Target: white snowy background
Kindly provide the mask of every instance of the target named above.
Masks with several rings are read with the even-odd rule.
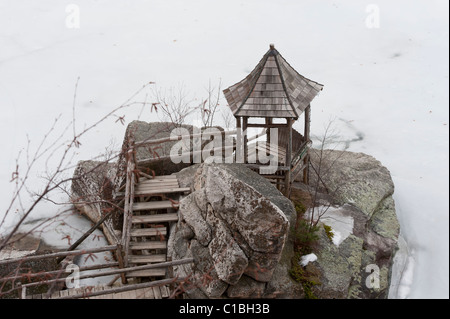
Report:
[[[333,119],[343,139],[349,141],[349,150],[371,154],[390,170],[396,187],[394,196],[402,233],[408,245],[407,264],[396,276],[401,276],[401,286],[390,298],[449,298],[449,194],[449,131],[448,96],[449,2],[445,0],[351,0],[212,1],[200,0],[193,1],[43,0],[0,0],[0,140],[2,153],[0,157],[0,220],[9,203],[15,186],[10,181],[15,170],[18,153],[22,150],[20,169],[24,168],[28,134],[31,150],[35,150],[57,116],[61,114],[53,139],[72,121],[75,86],[79,77],[75,105],[76,131],[78,132],[124,102],[145,84],[151,81],[161,88],[182,87],[200,101],[205,96],[208,83],[216,86],[220,79],[223,89],[241,80],[252,70],[272,43],[300,74],[326,85],[312,104],[312,134],[322,134],[324,125]],[[120,146],[127,123],[139,117],[146,121],[158,121],[158,116],[148,108],[135,107],[119,111],[119,116],[125,115],[125,126],[113,116],[84,137],[73,161],[92,158],[109,145]],[[65,227],[52,226],[43,233],[52,244],[67,246],[67,233],[76,238],[89,224],[80,217],[70,216]],[[30,187],[38,191],[47,166],[41,160],[30,174]],[[38,219],[63,210],[61,206],[46,203],[36,207],[31,219]],[[135,101],[151,100],[149,86],[136,97]],[[18,216],[12,214],[0,231],[5,232]],[[51,168],[55,158],[46,164]],[[66,135],[70,140],[71,126]],[[96,236],[91,242],[100,242]]]

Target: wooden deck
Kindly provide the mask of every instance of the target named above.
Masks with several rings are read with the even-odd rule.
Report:
[[[166,285],[162,286],[158,286],[134,289],[129,291],[107,292],[114,289],[104,286],[90,286],[72,289],[63,290],[53,293],[49,297],[45,294],[40,294],[27,296],[26,299],[159,299],[168,298],[172,295],[169,286]]]

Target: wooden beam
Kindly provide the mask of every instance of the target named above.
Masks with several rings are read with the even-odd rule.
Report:
[[[287,124],[274,123],[268,124],[267,123],[263,124],[253,123],[249,123],[248,122],[247,127],[254,128],[286,128],[287,126]]]
[[[290,194],[291,174],[292,151],[292,129],[293,121],[291,118],[287,118],[288,133],[288,137],[286,153],[285,164],[289,169],[287,173],[286,172],[285,185],[285,195],[289,198]]]
[[[65,273],[65,269],[59,269],[61,270],[56,270],[44,272],[19,274],[9,277],[0,278],[0,283],[3,282],[13,280],[21,279],[25,279],[29,280],[29,279],[37,277],[40,278],[45,278],[56,275],[60,275]],[[79,271],[86,271],[102,269],[107,268],[113,268],[118,266],[120,264],[117,262],[110,262],[108,263],[88,266],[79,268]]]
[[[266,145],[270,145],[270,139],[271,135],[270,134],[270,130],[272,122],[272,118],[267,118],[265,119],[266,123],[266,128],[267,132],[266,137]],[[270,150],[266,150],[266,156],[269,156],[270,154]]]
[[[118,246],[117,244],[116,257],[118,261],[119,268],[121,269],[125,268],[125,262],[124,264],[123,254],[122,245],[119,244]],[[124,273],[122,273],[119,275],[121,278],[122,284],[126,284],[128,283],[126,277]]]
[[[0,260],[0,265],[11,263],[25,262],[38,260],[46,258],[51,258],[65,256],[71,256],[95,253],[108,251],[112,251],[117,249],[117,245],[112,245],[108,246],[100,247],[97,248],[77,250],[60,252],[46,254],[15,258],[11,259]]]
[[[236,116],[235,118],[236,120],[236,129],[237,133],[236,140],[236,153],[235,162],[239,163],[243,163],[243,138],[241,122],[241,117]]]
[[[131,267],[119,269],[109,270],[101,272],[97,272],[78,276],[80,280],[88,278],[93,278],[107,276],[115,275],[128,272],[135,271],[152,269],[159,268],[166,268],[170,266],[191,263],[195,260],[192,258],[187,258],[175,261],[158,263]],[[66,278],[59,278],[57,279],[53,279],[36,282],[33,282],[25,285],[27,287],[58,282],[65,282]]]
[[[310,114],[311,109],[310,105],[308,105],[305,110],[304,115],[305,113],[304,130],[304,137],[307,142],[310,138],[310,128],[311,114]]]
[[[53,299],[72,299],[87,298],[102,295],[129,291],[146,288],[151,288],[153,287],[183,282],[189,278],[183,277],[181,278],[171,278],[148,282],[136,284],[128,285],[121,287],[109,289],[106,289],[102,291],[95,291],[88,293],[83,293],[72,295],[62,296],[58,298]]]
[[[305,110],[305,119],[304,136],[305,140],[309,142],[310,140],[310,132],[311,112],[311,108],[310,103]],[[306,156],[304,158],[304,163],[305,167],[303,171],[303,183],[305,184],[309,184],[309,147],[308,147]]]
[[[244,163],[248,163],[248,140],[247,136],[248,132],[247,133],[248,123],[248,117],[243,117],[243,126],[242,128],[244,136],[243,137],[243,149]]]

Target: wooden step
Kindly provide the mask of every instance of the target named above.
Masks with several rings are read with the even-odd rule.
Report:
[[[140,223],[152,223],[171,222],[178,221],[178,213],[166,213],[164,214],[145,215],[137,216],[132,216],[132,222],[133,224]]]
[[[178,205],[171,202],[172,201],[167,200],[165,201],[160,201],[142,202],[134,203],[133,206],[133,211],[152,210],[164,209],[173,208],[178,208]]]
[[[174,179],[148,179],[144,181],[143,180],[139,181],[139,185],[149,185],[166,184],[170,184],[177,183],[178,185],[178,181],[175,177]]]
[[[178,184],[176,183],[172,183],[174,184],[157,185],[147,186],[139,186],[141,185],[136,186],[135,191],[157,191],[161,192],[166,189],[180,188]]]
[[[153,178],[149,179],[145,177],[144,177],[139,178],[143,181],[147,181],[162,180],[166,180],[177,179],[176,175],[163,175],[161,176],[156,176]]]
[[[155,228],[150,228],[132,229],[130,235],[133,237],[141,237],[160,236],[160,235],[164,236],[167,234],[167,230],[166,227],[153,227]]]
[[[190,188],[188,187],[181,188],[179,187],[165,187],[167,188],[149,189],[141,189],[137,188],[135,192],[135,195],[147,195],[160,194],[179,193],[190,192]]]
[[[163,185],[173,185],[171,184],[179,185],[177,180],[158,181],[156,181],[151,180],[151,181],[138,182],[137,186],[147,187],[151,187]]]
[[[149,187],[163,185],[170,185],[174,184],[178,186],[178,180],[174,179],[172,180],[153,180],[141,181],[136,185],[141,186],[147,186]]]
[[[137,196],[150,196],[160,194],[164,194],[181,193],[190,192],[190,188],[186,187],[187,188],[172,187],[168,187],[170,188],[147,189],[136,189],[134,195]],[[120,197],[126,196],[124,192],[120,192],[115,196]]]
[[[162,277],[166,275],[166,269],[164,268],[158,268],[154,269],[144,270],[128,272],[126,275],[126,277],[130,278],[135,277]]]
[[[130,244],[129,246],[131,250],[142,250],[161,249],[166,249],[167,247],[167,242],[165,241],[147,241],[145,242],[130,242]]]
[[[152,263],[165,262],[166,260],[166,255],[164,254],[153,254],[151,255],[130,255],[128,259],[129,263],[136,264],[145,264]]]

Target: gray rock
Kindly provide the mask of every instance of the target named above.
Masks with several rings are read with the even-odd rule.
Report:
[[[271,281],[274,272],[280,261],[288,262],[289,258],[282,258],[288,240],[290,220],[296,215],[292,203],[264,178],[239,164],[203,164],[197,166],[197,171],[190,168],[177,173],[185,185],[190,187],[194,191],[180,201],[180,220],[169,241],[170,251],[174,258],[189,254],[195,256],[198,252],[202,257],[196,259],[193,269],[198,278],[208,277],[211,282],[198,289],[210,298],[215,298],[227,291],[227,296],[249,297],[264,294],[266,283]],[[191,252],[186,253],[179,234],[185,226],[189,227],[194,235],[191,239],[184,239]]]
[[[262,282],[257,281],[251,278],[244,275],[237,284],[231,286],[227,289],[226,293],[229,298],[262,298],[265,292],[265,288],[266,284]]]
[[[170,157],[170,150],[178,141],[169,141],[156,144],[149,144],[135,149],[135,160],[140,162],[140,169],[145,173],[159,175],[169,175],[191,165],[191,163],[174,163]],[[171,133],[176,132],[176,126],[169,122],[154,122],[132,121],[127,127],[122,146],[122,150],[127,150],[130,141],[139,142],[150,140],[161,139],[170,137]],[[118,187],[123,183],[127,164],[127,158],[123,155],[127,152],[122,152],[118,159],[117,177],[114,183]],[[179,127],[191,133],[194,129],[192,125],[182,125]]]
[[[394,185],[388,169],[382,165],[379,161],[367,154],[333,150],[324,150],[323,153],[316,150],[311,150],[311,165],[317,169],[321,165],[321,178],[325,183],[329,193],[339,200],[341,204],[348,203],[353,204],[370,217],[376,210],[381,202],[386,198],[392,195],[394,191]],[[318,182],[313,170],[311,170],[311,185],[317,185],[323,188],[323,184]],[[322,157],[322,162],[319,161]]]
[[[312,184],[321,185],[322,191],[328,190],[342,206],[336,207],[332,206],[335,202],[326,204],[326,194],[321,195],[321,205],[329,205],[333,208],[321,218],[321,222],[326,224],[328,220],[339,220],[344,223],[346,218],[351,218],[352,222],[351,232],[338,246],[331,242],[321,226],[317,261],[312,264],[321,270],[320,284],[314,287],[315,294],[321,298],[354,298],[363,299],[388,297],[392,264],[396,252],[400,228],[395,211],[395,205],[392,195],[394,191],[394,185],[388,170],[372,157],[365,154],[328,150],[324,152],[325,158],[322,169],[325,173],[322,178],[327,187],[317,181],[317,176],[312,175]],[[378,277],[376,286],[366,281],[374,276]],[[312,158],[312,165],[318,165],[319,158],[316,153]]]
[[[294,255],[292,234],[289,227],[296,224],[297,214],[292,203],[263,177],[239,164],[200,164],[185,167],[162,161],[156,166],[147,166],[160,174],[176,174],[181,187],[191,187],[192,193],[180,200],[180,221],[172,226],[168,242],[168,254],[173,260],[194,257],[194,264],[174,266],[174,275],[190,278],[190,284],[184,287],[188,298],[198,298],[301,298],[305,296],[302,286],[290,277],[291,262]],[[396,252],[400,228],[396,215],[393,197],[394,186],[388,170],[377,160],[366,154],[326,150],[324,154],[321,181],[311,169],[311,187],[318,186],[320,191],[318,205],[330,205],[340,214],[328,216],[332,218],[351,218],[352,223],[349,231],[338,245],[330,241],[322,226],[319,232],[319,244],[316,252],[317,260],[305,266],[305,270],[313,272],[320,284],[313,286],[313,293],[320,298],[387,298],[389,289],[392,264]],[[114,177],[120,175],[123,158],[116,165],[92,161],[80,162],[75,171],[71,198],[76,206],[93,221],[97,221],[101,216],[103,208],[98,201],[111,198],[112,190],[120,184]],[[161,130],[165,124],[134,122],[127,129],[127,136],[133,135],[136,140],[168,136],[168,131]],[[121,221],[117,217],[112,223],[106,223],[103,229],[109,241],[115,243],[115,229],[121,229]],[[379,287],[373,288],[367,282],[375,265],[377,271]],[[154,155],[150,149],[137,152],[138,160]],[[317,168],[320,156],[312,151],[310,163]],[[158,155],[164,155],[171,145],[166,145],[168,149],[160,148]],[[321,223],[327,223],[325,215]]]
[[[116,176],[117,168],[116,163],[112,163],[97,161],[80,161],[75,169],[72,181],[70,198],[75,207],[86,217],[95,223],[101,219],[105,209],[109,208],[106,202],[111,200],[113,196],[114,180]],[[112,218],[104,222],[101,226],[107,240],[112,245],[116,244],[118,240],[116,229],[121,229],[122,220],[120,214],[115,214]]]

